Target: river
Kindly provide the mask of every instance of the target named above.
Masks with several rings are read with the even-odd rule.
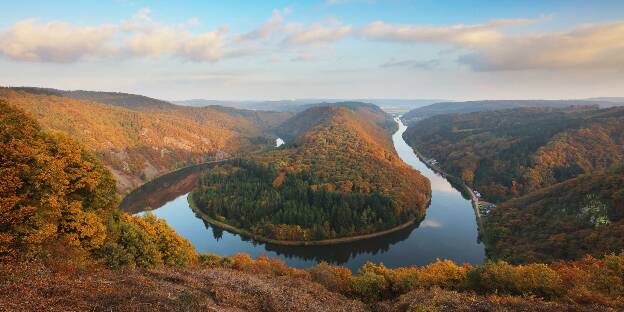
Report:
[[[429,169],[414,153],[401,136],[407,127],[397,118],[399,129],[392,137],[395,149],[402,160],[428,178],[431,182],[432,198],[424,219],[420,224],[380,237],[345,244],[326,246],[282,246],[255,242],[235,234],[215,228],[195,216],[187,201],[187,196],[202,172],[210,170],[211,164],[187,169],[160,178],[135,191],[122,202],[121,208],[132,213],[145,213],[140,210],[151,206],[151,212],[164,220],[179,233],[190,241],[198,251],[228,256],[238,253],[247,253],[254,257],[265,255],[283,260],[290,266],[302,268],[310,267],[321,261],[342,265],[355,271],[368,261],[384,264],[389,267],[430,264],[437,259],[449,259],[459,263],[479,264],[485,260],[484,245],[478,241],[478,231],[475,215],[470,200],[466,198],[443,177]]]

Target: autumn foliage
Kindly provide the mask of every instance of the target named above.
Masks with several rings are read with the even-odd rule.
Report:
[[[287,117],[288,113],[258,112],[232,109],[221,107],[184,107],[136,95],[99,92],[67,92],[54,90],[31,88],[0,88],[0,98],[29,113],[44,129],[66,134],[96,156],[115,176],[119,193],[123,193],[161,174],[189,165],[222,158],[240,152],[252,150],[258,145],[266,145],[262,130],[281,121]]]
[[[41,130],[38,124],[25,114],[17,110],[5,102],[0,102],[0,257],[16,257],[19,253],[29,254],[38,252],[41,246],[48,242],[59,239],[65,240],[69,245],[90,250],[98,249],[103,243],[106,237],[106,230],[102,220],[116,208],[117,198],[114,179],[108,170],[94,157],[72,141],[61,135],[49,134]]]
[[[394,150],[390,138],[388,119],[392,122],[389,116],[380,111],[372,110],[369,105],[350,103],[346,107],[339,105],[330,105],[311,108],[295,116],[282,127],[296,134],[291,143],[278,149],[253,155],[252,160],[237,160],[203,176],[190,197],[200,209],[212,218],[260,236],[278,240],[299,241],[319,240],[368,234],[392,228],[408,222],[422,218],[430,197],[430,186],[428,180],[402,162]]]
[[[624,167],[604,172],[582,175],[578,177],[506,202],[493,210],[485,220],[486,236],[489,251],[492,257],[516,263],[551,262],[557,259],[579,259],[588,254],[598,257],[612,252],[618,252],[624,249]]]
[[[404,135],[408,143],[426,156],[435,158],[443,169],[451,174],[460,178],[470,186],[480,191],[488,201],[501,202],[570,179],[580,174],[605,170],[624,161],[624,108],[597,109],[589,106],[556,109],[552,108],[528,108],[482,112],[457,115],[440,115],[423,120],[409,127]]]
[[[25,258],[45,257],[54,250],[47,246],[60,244],[86,252],[96,258],[103,257],[110,265],[152,266],[167,265],[182,266],[191,264],[197,259],[193,247],[162,221],[152,216],[134,217],[116,211],[118,202],[114,179],[108,170],[92,155],[70,139],[60,134],[51,134],[43,130],[31,117],[5,102],[0,101],[0,260],[4,261]]]

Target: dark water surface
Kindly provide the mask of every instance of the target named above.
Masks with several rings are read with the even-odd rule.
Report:
[[[355,270],[368,261],[384,263],[388,267],[429,264],[438,258],[452,260],[459,263],[482,263],[485,259],[484,245],[479,242],[475,215],[470,200],[466,199],[443,177],[430,170],[413,152],[403,139],[402,135],[406,128],[399,120],[399,129],[393,136],[395,149],[403,161],[419,171],[431,181],[432,191],[432,199],[424,220],[418,225],[377,238],[339,245],[298,247],[258,243],[245,238],[211,226],[196,216],[189,206],[187,200],[187,194],[193,188],[199,175],[214,165],[208,164],[167,175],[147,184],[130,195],[122,202],[121,208],[132,213],[139,213],[146,207],[153,207],[152,213],[163,219],[180,234],[190,240],[199,252],[207,252],[227,256],[243,252],[255,257],[262,255],[281,259],[291,266],[304,268],[312,266],[321,261],[343,265]]]

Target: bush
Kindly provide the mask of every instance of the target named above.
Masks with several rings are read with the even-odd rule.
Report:
[[[211,267],[213,268],[221,265],[224,259],[224,258],[218,255],[211,253],[201,253],[203,254],[199,254],[199,263],[204,266]]]
[[[228,258],[228,261],[224,261],[224,265],[231,268],[242,271],[254,273],[269,274],[277,276],[291,276],[304,278],[308,278],[308,273],[303,270],[289,267],[282,261],[278,259],[269,258],[265,256],[261,256],[254,260],[247,254],[241,253]]]
[[[449,260],[437,260],[437,261],[422,268],[419,273],[419,286],[428,288],[433,286],[437,286],[448,289],[459,289],[464,285],[467,277],[468,267],[466,266],[460,266]]]
[[[155,267],[164,265],[181,267],[196,264],[199,259],[192,245],[185,239],[180,236],[163,221],[150,214],[143,216],[131,216],[125,213],[114,218],[109,227],[113,238],[101,249],[100,254],[110,267],[128,266],[135,267]]]
[[[604,258],[601,264],[597,266],[595,265],[591,267],[593,286],[599,291],[611,297],[620,297],[624,303],[624,251],[618,255],[609,255]]]
[[[379,274],[373,270],[365,270],[352,278],[352,290],[354,295],[367,302],[375,302],[387,298],[389,294],[389,284],[383,275]]]
[[[468,274],[468,279],[467,286],[469,290],[474,290],[483,293],[498,293],[516,295],[533,295],[545,298],[553,298],[561,296],[564,292],[561,279],[558,273],[544,264],[533,264],[521,266],[513,266],[503,261],[495,263],[488,263],[472,270]]]
[[[351,286],[352,272],[348,268],[330,265],[324,262],[322,262],[308,270],[308,271],[312,280],[324,286],[330,290],[346,294],[351,292]]]

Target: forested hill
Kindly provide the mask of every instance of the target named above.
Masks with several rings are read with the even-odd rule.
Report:
[[[624,173],[621,167],[624,160],[624,107],[601,109],[591,107],[562,108],[525,108],[454,115],[442,115],[429,118],[412,125],[404,135],[408,143],[427,157],[436,159],[444,170],[459,177],[482,194],[485,200],[501,204],[484,214],[484,232],[488,255],[495,259],[502,259],[516,263],[549,262],[561,259],[578,259],[587,254],[598,255],[621,251],[624,247]]]
[[[430,196],[429,181],[401,161],[392,146],[390,129],[380,127],[391,117],[386,114],[369,106],[326,105],[311,108],[293,117],[282,125],[282,131],[289,131],[289,139],[284,147],[254,156],[252,160],[239,162],[218,172],[204,176],[200,186],[191,194],[198,206],[213,218],[223,220],[229,224],[265,237],[282,240],[318,240],[372,233],[391,228],[411,220],[420,219],[423,215]]]
[[[469,185],[483,193],[486,199],[495,202],[500,202],[574,177],[580,174],[607,169],[622,162],[624,158],[624,108],[620,107],[604,109],[597,109],[589,107],[575,107],[565,109],[543,108],[526,108],[483,112],[455,115],[440,115],[423,120],[408,128],[404,136],[408,143],[426,156],[437,160],[442,168],[459,177]]]
[[[218,107],[191,108],[178,106],[149,98],[133,95],[121,95],[116,99],[113,93],[88,92],[91,98],[106,102],[111,98],[121,101],[114,105],[62,96],[57,90],[30,88],[0,88],[0,98],[32,114],[45,129],[65,133],[85,146],[97,156],[115,174],[119,191],[124,192],[162,173],[190,164],[221,158],[254,148],[257,144],[266,145],[273,142],[264,134],[265,129],[280,123],[290,115],[286,113],[257,112]],[[135,99],[127,103],[128,98]]]
[[[604,108],[616,106],[624,106],[624,99],[618,98],[612,98],[611,100],[604,98],[597,98],[595,99],[567,100],[492,100],[476,101],[454,102],[441,102],[414,109],[405,114],[402,119],[405,124],[410,125],[423,119],[437,115],[448,114],[455,114],[494,110],[509,109],[526,107],[559,108],[564,108],[572,106],[591,106],[595,105]]]
[[[292,140],[314,127],[324,123],[330,122],[339,108],[345,108],[355,113],[352,117],[363,123],[372,123],[378,127],[384,129],[390,134],[397,130],[397,125],[391,116],[383,111],[377,106],[372,104],[359,102],[340,102],[329,104],[324,103],[318,104],[312,104],[305,110],[288,119],[284,122],[273,129],[277,135],[286,140]]]
[[[492,210],[486,219],[487,237],[489,253],[495,258],[515,262],[527,263],[536,262],[549,262],[559,259],[579,259],[587,254],[599,256],[624,250],[624,166],[606,172],[585,174],[550,187],[539,190],[522,197],[508,201]]]
[[[14,90],[38,94],[62,96],[80,100],[96,102],[130,108],[134,108],[157,107],[161,108],[174,106],[171,103],[164,101],[140,95],[117,92],[110,92],[92,91],[78,90],[72,91],[47,88],[25,87],[15,87]]]

